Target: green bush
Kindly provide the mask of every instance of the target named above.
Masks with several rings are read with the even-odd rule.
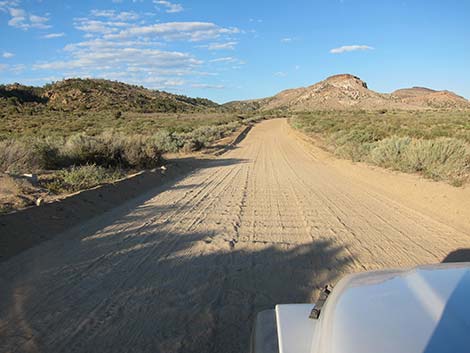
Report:
[[[153,140],[155,144],[159,147],[162,152],[176,152],[182,148],[184,144],[178,136],[178,135],[169,131],[165,129],[159,131],[153,135]]]
[[[58,171],[53,180],[46,183],[44,186],[53,192],[58,194],[66,192],[75,192],[81,190],[88,189],[101,184],[114,181],[123,177],[124,174],[117,170],[109,170],[105,168],[91,164],[92,165],[78,166],[74,166],[69,169],[65,169]]]

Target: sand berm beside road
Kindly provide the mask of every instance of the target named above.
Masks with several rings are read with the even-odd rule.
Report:
[[[328,283],[334,283],[345,274],[359,271],[440,262],[453,250],[470,247],[470,190],[426,181],[418,177],[399,174],[337,160],[297,136],[282,118],[259,123],[238,146],[185,177],[157,188],[144,199],[134,200],[69,231],[19,254],[0,264],[0,352],[247,352],[255,312],[283,303],[313,301],[319,288]]]

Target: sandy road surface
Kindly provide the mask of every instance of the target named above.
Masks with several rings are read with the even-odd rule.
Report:
[[[293,136],[285,120],[271,120],[256,126],[238,147],[185,178],[54,239],[41,244],[0,264],[0,352],[246,352],[254,313],[278,303],[312,301],[319,287],[337,280],[342,274],[369,269],[438,262],[450,251],[470,245],[470,235],[447,223],[438,221],[367,187],[340,173]]]

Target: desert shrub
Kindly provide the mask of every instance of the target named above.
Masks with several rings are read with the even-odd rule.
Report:
[[[35,169],[39,168],[40,161],[37,159],[29,145],[22,141],[10,140],[0,141],[0,170],[4,172],[14,172],[12,173],[26,172],[31,169]]]
[[[343,130],[334,134],[333,136],[334,140],[337,145],[352,144],[362,144],[375,142],[380,140],[383,136],[378,135],[376,131],[371,131],[364,129],[353,129],[351,130]]]
[[[147,136],[137,135],[126,135],[109,131],[94,137],[81,134],[73,135],[68,138],[62,150],[62,154],[63,160],[67,160],[69,165],[82,165],[91,163],[107,167],[114,167],[118,166],[126,168],[153,168],[159,164],[161,157],[161,151],[153,138]]]
[[[194,130],[190,135],[189,139],[194,145],[198,147],[197,149],[201,148],[208,145],[212,141],[219,139],[223,137],[223,128],[218,126],[204,126]]]
[[[73,164],[78,165],[89,163],[99,163],[101,158],[103,160],[103,146],[101,146],[97,138],[80,133],[70,136],[66,141],[61,150],[62,158],[67,161],[66,164],[71,165]]]
[[[60,161],[59,142],[49,139],[29,139],[27,140],[8,140],[0,141],[0,170],[5,172],[20,173],[32,172],[43,169],[55,168]]]
[[[338,146],[334,149],[334,153],[338,156],[342,158],[350,159],[356,162],[364,161],[367,157],[369,153],[371,148],[371,144],[360,144],[349,143],[342,145]]]
[[[405,111],[378,111],[374,112],[360,111],[312,112],[298,113],[289,120],[292,126],[307,133],[314,133],[324,137],[321,141],[338,156],[356,161],[364,161],[380,166],[407,172],[417,172],[428,178],[447,181],[454,185],[461,185],[469,179],[470,169],[470,115],[464,111],[446,111],[438,110],[434,111],[413,112]]]
[[[35,139],[31,146],[33,153],[40,162],[39,165],[41,169],[53,169],[58,167],[63,164],[60,148],[63,144],[63,140],[59,138],[47,138],[43,139]]]
[[[187,152],[196,151],[206,147],[216,140],[220,139],[228,135],[233,132],[240,127],[240,123],[236,122],[233,122],[225,124],[212,126],[202,126],[190,132],[177,135],[175,135],[176,141],[183,147],[180,147],[183,152]]]
[[[414,140],[409,146],[404,155],[404,169],[413,172],[420,172],[428,177],[439,180],[450,180],[454,182],[458,179],[466,178],[470,172],[470,145],[461,140],[453,138],[439,138],[432,140]]]
[[[92,164],[88,165],[80,166],[74,166],[69,169],[63,169],[57,172],[53,179],[45,183],[44,186],[51,191],[55,193],[73,192],[89,188],[108,182],[114,181],[124,176],[119,170],[111,170]]]
[[[396,169],[403,170],[404,159],[404,155],[407,149],[411,142],[411,138],[405,137],[392,136],[377,142],[372,145],[369,152],[368,161],[379,166]]]
[[[181,130],[161,129],[152,134],[146,130],[148,125],[151,133],[154,128],[151,120],[147,121],[140,126],[142,133],[133,133],[116,130],[106,130],[100,133],[83,133],[74,134],[63,137],[58,136],[51,138],[31,137],[29,133],[22,137],[15,139],[11,136],[3,140],[0,134],[0,171],[19,172],[27,172],[65,168],[82,165],[93,164],[107,168],[111,167],[132,168],[153,168],[161,161],[161,152],[193,151],[198,150],[207,146],[214,141],[221,138],[234,131],[241,126],[239,121],[233,121],[231,117],[212,118],[211,125],[197,125],[208,121],[198,119],[185,117],[181,123],[190,125],[182,125]],[[87,130],[88,122],[78,119],[72,119],[74,123],[86,124],[77,126],[78,130]],[[256,122],[263,117],[252,117],[244,119],[244,123]],[[102,119],[107,119],[105,114]]]
[[[176,152],[182,148],[184,144],[181,138],[176,134],[165,129],[157,132],[152,137],[154,142],[159,148],[163,152]]]
[[[128,167],[142,169],[155,168],[161,161],[161,151],[158,146],[152,138],[135,135],[134,136],[124,137],[123,140],[123,154],[122,159]]]
[[[182,152],[187,153],[200,150],[204,146],[201,142],[196,139],[187,138],[184,143],[183,147],[181,149]]]
[[[368,131],[356,130],[349,131],[340,131],[331,135],[329,141],[335,146],[334,150],[335,154],[343,158],[351,159],[354,161],[363,161],[369,153],[373,142],[375,142],[377,138],[375,134]]]

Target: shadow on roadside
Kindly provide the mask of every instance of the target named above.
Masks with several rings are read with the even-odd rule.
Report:
[[[222,167],[245,162],[244,160],[224,158],[214,159],[200,159],[190,157],[169,161],[168,168],[164,173],[160,170],[152,171],[147,171],[132,177],[113,183],[80,192],[55,202],[45,204],[39,207],[31,207],[8,214],[0,215],[0,262],[4,261],[21,252],[55,236],[69,230],[74,227],[127,203],[137,205],[155,196],[159,193],[171,187],[190,173],[202,168]]]

